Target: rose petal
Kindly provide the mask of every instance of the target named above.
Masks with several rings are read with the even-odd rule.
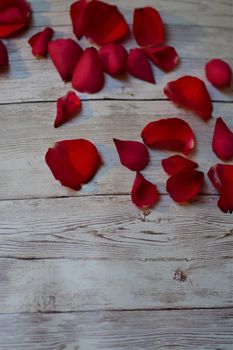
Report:
[[[185,171],[181,171],[174,175],[170,177],[167,181],[167,185],[166,187],[167,191],[173,200],[179,203],[181,203],[189,201],[195,197],[200,191],[202,187],[204,179],[204,175],[202,172],[195,170],[183,170]]]
[[[71,5],[70,10],[70,14],[72,22],[73,27],[73,31],[79,40],[83,37],[84,33],[84,15],[86,7],[88,3],[88,0],[79,0]]]
[[[221,159],[226,160],[230,160],[233,156],[233,132],[230,130],[221,117],[218,117],[216,121],[213,139],[212,143],[212,147],[215,154]]]
[[[144,8],[139,8],[134,11],[133,31],[135,38],[139,46],[145,47],[146,46],[157,46],[162,44],[165,40],[165,36],[162,19],[158,11],[151,7],[146,7]]]
[[[181,171],[186,170],[190,170],[194,169],[198,167],[198,164],[193,161],[183,157],[179,155],[176,155],[162,160],[162,165],[165,172],[170,175],[174,175]]]
[[[102,89],[104,85],[104,75],[101,63],[98,54],[97,50],[94,48],[87,48],[84,52],[80,60],[77,65],[73,75],[72,84],[75,89],[81,92],[90,93],[96,93]]]
[[[136,141],[127,141],[123,140],[113,139],[120,158],[121,164],[131,170],[136,171],[140,171],[144,169],[149,162],[149,154],[148,150],[144,144],[140,142]]]
[[[31,13],[31,9],[29,4],[27,1],[23,0],[0,0],[0,38],[5,38],[18,31],[28,25]]]
[[[125,48],[121,45],[117,43],[113,43],[111,44],[107,44],[101,48],[99,52],[99,56],[101,60],[103,68],[104,71],[109,74],[112,75],[123,73],[127,70],[127,60],[128,54]]]
[[[210,83],[219,88],[223,88],[228,87],[231,85],[232,77],[232,70],[229,64],[224,61],[220,59],[213,59],[206,64],[205,68],[206,76]]]
[[[156,185],[153,184],[144,178],[140,172],[137,172],[136,176],[131,192],[131,198],[133,203],[138,207],[143,209],[147,208],[151,208],[158,202],[159,198],[159,196]]]
[[[8,66],[9,62],[8,56],[8,52],[6,47],[2,41],[0,39],[0,66]]]
[[[44,30],[34,35],[30,38],[28,42],[32,48],[32,52],[33,56],[38,57],[44,57],[47,55],[48,51],[48,44],[52,37],[54,32],[52,28],[46,27]]]
[[[212,108],[212,103],[209,94],[203,81],[196,77],[190,76],[184,76],[176,80],[171,82],[167,84],[164,91],[166,96],[174,102],[192,110],[198,114],[205,121],[211,118]]]
[[[84,17],[84,32],[86,37],[90,39],[97,44],[102,45],[116,41],[117,41],[125,37],[128,33],[129,29],[128,25],[123,16],[119,11],[116,6],[110,5],[101,1],[96,0],[88,3],[85,10]]]
[[[155,84],[155,80],[153,74],[150,64],[145,54],[142,49],[134,48],[136,49],[131,49],[129,54],[127,63],[128,71],[129,74],[139,79]]]
[[[55,66],[61,77],[65,81],[71,81],[73,73],[77,64],[78,63],[83,52],[81,47],[72,39],[58,39],[53,41],[49,42],[48,46],[48,50],[51,58]]]
[[[163,71],[168,72],[174,69],[177,65],[179,61],[179,57],[174,47],[168,46],[163,46],[161,47],[154,47],[144,48],[144,51],[149,59],[157,66],[163,70]]]
[[[193,132],[188,123],[178,118],[170,118],[168,119],[161,119],[157,121],[151,122],[145,126],[142,132],[141,136],[145,144],[149,147],[155,149],[166,149],[172,151],[181,152],[187,155],[191,153],[194,148],[195,144],[195,140]]]
[[[76,116],[81,106],[81,102],[79,98],[75,93],[76,92],[69,91],[64,97],[60,97],[57,101],[57,115],[55,120],[54,127],[56,128],[63,124],[67,121],[71,119]]]
[[[91,180],[97,171],[101,164],[101,159],[99,154],[94,144],[87,140],[80,139],[78,140],[68,140],[57,142],[54,147],[49,149],[45,157],[46,162],[53,174],[56,179],[61,182],[61,184],[72,189],[77,190],[81,188],[80,184],[87,183]]]

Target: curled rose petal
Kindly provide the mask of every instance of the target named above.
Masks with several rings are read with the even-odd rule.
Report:
[[[134,11],[133,31],[135,38],[139,46],[145,47],[148,46],[158,46],[162,44],[165,40],[165,36],[163,24],[161,17],[158,11],[151,7],[147,7],[143,8],[139,8]]]
[[[181,171],[186,170],[190,170],[194,169],[198,167],[198,164],[193,161],[183,157],[179,155],[176,155],[162,160],[162,165],[165,172],[169,175],[174,175]]]
[[[219,88],[223,88],[228,87],[231,85],[232,77],[232,70],[229,64],[224,61],[220,59],[213,59],[206,64],[205,68],[206,76],[210,83]]]
[[[5,38],[25,27],[28,25],[31,13],[31,9],[29,4],[27,1],[23,0],[0,0],[0,38]]]
[[[144,48],[144,51],[149,59],[157,66],[163,70],[163,71],[168,72],[174,69],[177,65],[179,61],[179,57],[174,47],[168,46],[163,46],[161,47],[154,47]]]
[[[30,38],[28,42],[32,48],[32,54],[36,57],[44,57],[47,55],[48,51],[48,44],[52,37],[54,32],[52,28],[46,27],[44,30],[34,35]]]
[[[90,39],[98,45],[102,45],[123,39],[128,33],[129,29],[128,25],[122,14],[119,11],[117,7],[98,0],[96,0],[88,3],[85,9],[84,18],[84,33],[86,37]]]
[[[131,198],[133,203],[138,207],[142,209],[151,208],[158,202],[159,198],[159,196],[156,185],[153,184],[144,178],[140,172],[137,172],[136,176],[131,192]]]
[[[109,74],[112,75],[123,73],[127,70],[127,60],[128,54],[125,48],[121,45],[117,43],[113,43],[111,44],[107,44],[102,47],[99,52],[99,56],[101,60],[103,68],[104,71]]]
[[[95,48],[87,48],[84,52],[74,71],[72,82],[73,87],[78,91],[93,94],[91,93],[96,93],[102,89],[104,85],[104,75],[102,67],[98,53]]]
[[[8,52],[6,47],[2,41],[0,39],[0,66],[8,66],[9,62],[8,56]]]
[[[178,118],[170,118],[168,119],[161,119],[157,121],[151,122],[145,126],[142,132],[141,136],[145,144],[149,147],[155,149],[166,149],[172,151],[181,152],[187,155],[191,153],[194,148],[195,144],[195,140],[193,132],[188,123]]]
[[[233,165],[221,164],[217,164],[210,169],[208,173],[208,176],[210,180],[220,194],[220,197],[218,203],[218,207],[225,213],[232,213],[233,211]]]
[[[62,185],[78,191],[81,187],[81,184],[88,183],[94,176],[101,164],[101,159],[97,149],[94,144],[87,140],[81,139],[78,140],[70,140],[60,141],[56,143],[54,147],[49,149],[46,154],[45,158],[46,162],[54,176],[56,180],[60,181]]]
[[[190,76],[183,76],[175,81],[169,82],[165,88],[164,92],[167,97],[174,102],[180,105],[190,109],[197,113],[203,120],[207,120],[211,118],[212,108],[212,103],[209,94],[203,81],[196,77]]]
[[[59,127],[59,126],[76,116],[81,106],[81,102],[79,98],[75,93],[76,92],[69,91],[64,97],[60,97],[57,101],[57,114],[54,125],[55,128]]]
[[[136,171],[140,171],[144,169],[149,162],[149,154],[148,150],[144,144],[140,142],[136,141],[127,141],[123,140],[113,139],[120,158],[121,164],[131,170]]]
[[[48,50],[51,58],[57,70],[61,77],[65,81],[71,81],[73,73],[77,64],[78,63],[83,52],[81,47],[72,39],[57,39],[49,42],[48,46]]]
[[[84,33],[84,15],[86,7],[88,3],[88,0],[79,0],[71,5],[70,10],[70,14],[72,22],[73,27],[73,31],[79,40],[83,37]]]
[[[174,175],[170,177],[167,181],[167,185],[166,187],[167,191],[173,200],[179,203],[183,203],[189,201],[195,197],[200,191],[202,187],[204,180],[204,175],[202,172],[195,170],[183,170],[185,171],[181,171]]]
[[[142,49],[134,48],[136,49],[131,49],[128,58],[127,66],[128,68],[128,73],[133,76],[139,79],[155,84],[155,80],[153,74],[150,64],[143,50]]]
[[[214,152],[217,156],[219,158],[223,160],[230,160],[233,156],[233,132],[230,130],[221,117],[218,117],[216,121],[213,139],[212,143],[212,147]]]

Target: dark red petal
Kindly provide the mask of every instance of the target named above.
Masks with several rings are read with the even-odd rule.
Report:
[[[206,76],[210,83],[211,83],[215,86],[221,88],[228,87],[231,85],[232,77],[232,70],[229,64],[224,61],[220,59],[213,59],[206,64],[205,68]]]
[[[135,9],[134,14],[133,30],[135,38],[139,46],[145,47],[148,46],[158,46],[162,44],[165,40],[165,36],[163,24],[161,17],[158,11],[151,7],[141,8]]]
[[[29,4],[27,1],[23,0],[0,0],[0,38],[4,38],[7,37],[23,28],[28,25],[31,13],[31,9]]]
[[[117,43],[113,43],[111,44],[107,44],[101,48],[99,52],[99,56],[101,60],[103,68],[104,71],[109,74],[112,75],[118,74],[126,72],[127,68],[127,60],[128,54],[125,48],[121,45]]]
[[[34,35],[30,38],[28,42],[32,48],[32,54],[36,57],[44,57],[47,55],[48,51],[48,44],[52,37],[54,32],[52,28],[46,27],[44,30]]]
[[[219,117],[218,119],[217,117],[214,133],[212,144],[212,147],[215,154],[221,159],[226,160],[230,160],[233,156],[233,132],[230,130],[221,117]]]
[[[77,65],[73,75],[72,84],[75,89],[81,92],[90,93],[96,93],[102,89],[104,85],[104,75],[102,67],[98,53],[95,48],[87,48],[84,52],[80,60]]]
[[[143,50],[142,49],[134,48],[136,49],[131,49],[128,58],[127,66],[128,68],[128,73],[133,76],[139,79],[155,84],[155,81],[152,69],[151,68],[150,64]]]
[[[73,73],[77,64],[78,63],[83,52],[81,47],[72,39],[58,39],[53,41],[49,42],[48,46],[48,50],[51,58],[55,66],[61,77],[65,81],[71,81]]]
[[[0,66],[7,66],[9,64],[8,53],[7,49],[3,42],[0,39]]]
[[[148,208],[152,208],[158,201],[159,200],[159,196],[156,185],[153,184],[144,178],[141,174],[141,173],[137,172],[137,173],[131,192],[131,198],[133,203],[138,207],[144,209]]]
[[[195,140],[193,132],[188,123],[178,118],[170,118],[168,119],[161,119],[157,121],[151,122],[145,126],[142,132],[141,136],[145,144],[149,147],[155,149],[166,149],[172,151],[181,152],[187,155],[191,153],[194,148],[195,144]]]
[[[164,71],[168,72],[174,69],[177,65],[179,61],[179,57],[174,47],[168,46],[164,46],[160,47],[154,47],[144,48],[144,50],[147,56],[153,63]]]
[[[95,146],[90,141],[82,139],[77,140],[68,140],[57,142],[54,147],[49,149],[47,153],[45,158],[47,164],[51,170],[55,178],[60,181],[63,185],[71,188],[75,190],[80,189],[80,184],[87,183],[91,180],[97,171],[101,164],[101,159],[99,154]]]
[[[167,181],[167,191],[173,200],[179,203],[183,203],[189,201],[195,197],[200,191],[202,187],[204,179],[204,175],[202,172],[195,170],[184,170],[170,177]]]
[[[96,0],[88,3],[85,10],[84,17],[84,33],[86,37],[90,39],[98,45],[102,45],[116,41],[117,41],[125,37],[129,30],[129,27],[122,14],[121,14],[116,6],[110,5],[101,1]]]
[[[162,165],[165,172],[170,175],[174,175],[181,171],[186,170],[190,170],[194,169],[198,167],[198,164],[193,161],[183,157],[179,155],[176,155],[162,160]]]
[[[70,10],[70,14],[72,22],[73,27],[73,31],[74,33],[77,37],[80,40],[84,34],[84,15],[86,7],[88,3],[88,0],[79,0],[71,5]]]
[[[123,140],[113,139],[120,158],[121,164],[131,170],[136,171],[140,171],[144,169],[149,162],[149,154],[148,150],[144,144],[140,142],[136,141],[127,141]]]
[[[203,81],[196,77],[190,76],[184,76],[176,80],[171,82],[167,84],[164,91],[167,97],[176,103],[192,110],[198,114],[205,121],[211,118],[212,108],[212,103],[209,94]]]
[[[81,102],[79,98],[75,93],[76,92],[69,91],[64,97],[60,97],[57,101],[57,114],[54,125],[55,128],[59,127],[59,126],[76,116],[81,106]]]

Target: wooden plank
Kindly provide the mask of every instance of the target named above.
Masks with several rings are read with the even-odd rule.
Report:
[[[23,350],[27,349],[42,350],[95,350],[99,349],[104,350],[114,349],[119,350],[138,350],[171,349],[211,350],[216,349],[231,350],[233,341],[232,328],[232,308],[219,310],[142,311],[124,312],[98,312],[51,314],[22,314],[0,315],[0,327],[1,347],[5,350]]]
[[[206,123],[190,112],[178,108],[169,101],[144,102],[136,101],[131,102],[107,101],[90,101],[84,103],[80,116],[58,129],[53,129],[53,122],[56,111],[56,103],[9,105],[1,106],[0,155],[0,199],[29,198],[60,196],[74,196],[96,194],[130,193],[135,174],[120,165],[119,159],[112,141],[112,137],[124,139],[140,140],[140,134],[142,129],[148,122],[165,117],[179,116],[189,122],[195,132],[197,140],[197,148],[192,158],[200,164],[200,169],[206,172],[211,166],[219,161],[212,151],[211,146],[213,132],[215,121],[214,119]],[[44,156],[47,150],[56,141],[63,139],[72,139],[75,138],[86,138],[95,142],[101,153],[104,165],[92,182],[77,193],[63,187],[54,179],[44,161]],[[144,173],[149,179],[157,184],[160,192],[165,193],[166,176],[161,167],[160,160],[172,154],[168,152],[161,152],[151,151],[151,163]],[[233,130],[232,104],[214,103],[214,116],[222,116]],[[202,193],[215,194],[215,190],[206,178],[206,186]]]

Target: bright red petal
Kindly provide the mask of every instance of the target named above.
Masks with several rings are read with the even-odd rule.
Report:
[[[180,105],[190,109],[197,113],[203,120],[207,120],[211,118],[212,108],[212,103],[209,94],[203,81],[196,77],[190,76],[184,76],[176,80],[171,82],[167,84],[164,91],[166,96],[174,102]]]
[[[205,68],[206,76],[210,83],[219,88],[223,88],[228,87],[231,85],[232,77],[232,70],[229,64],[224,61],[220,59],[213,59],[206,64]]]
[[[121,45],[117,43],[113,43],[111,44],[107,44],[101,48],[99,52],[99,56],[101,60],[103,68],[104,71],[109,74],[112,75],[118,74],[126,72],[127,68],[127,60],[128,54],[125,48]]]
[[[71,119],[76,116],[79,111],[81,106],[81,102],[79,98],[75,93],[75,92],[70,91],[65,95],[67,96],[62,97],[57,100],[57,115],[55,120],[54,127],[56,128],[63,124],[67,121]]]
[[[161,47],[154,47],[144,48],[144,50],[147,56],[153,63],[164,71],[168,72],[174,69],[177,65],[179,61],[179,57],[174,47],[168,46],[163,46]]]
[[[104,75],[102,67],[98,53],[95,48],[87,48],[84,52],[78,64],[77,65],[73,75],[72,84],[75,89],[81,92],[90,93],[96,93],[102,89],[104,85]]]
[[[134,14],[133,30],[135,38],[139,46],[145,47],[148,46],[158,46],[162,44],[165,40],[165,36],[163,24],[161,17],[158,11],[151,7],[141,8],[135,9]]]
[[[30,38],[28,42],[32,48],[32,54],[36,57],[44,57],[47,55],[48,51],[48,44],[52,37],[54,32],[52,28],[47,27],[42,31],[34,35]]]
[[[84,15],[86,7],[88,3],[88,0],[79,0],[71,5],[70,10],[70,14],[72,22],[73,27],[73,31],[74,33],[77,37],[80,40],[84,34]]]
[[[144,178],[141,174],[141,173],[137,172],[137,173],[131,192],[131,196],[132,202],[138,207],[143,209],[150,208],[151,208],[157,203],[159,199],[159,195],[156,186]]]
[[[141,136],[145,144],[149,147],[155,149],[165,149],[177,152],[181,152],[187,155],[191,153],[194,148],[195,144],[195,140],[193,132],[188,123],[178,118],[170,118],[168,119],[162,119],[157,121],[151,122],[145,126],[142,132]]]
[[[96,0],[88,3],[85,10],[84,17],[84,33],[86,37],[90,39],[94,42],[99,45],[103,45],[109,43],[120,40],[126,36],[129,30],[129,27],[122,14],[121,14],[116,6],[110,5],[101,1]]]
[[[136,49],[131,49],[128,58],[127,67],[128,65],[128,73],[133,76],[139,79],[155,84],[155,81],[152,69],[151,68],[150,64],[143,50],[142,49],[134,48]]]
[[[8,52],[6,47],[2,41],[0,39],[0,66],[8,66],[9,62],[8,56]]]
[[[167,191],[173,200],[179,203],[183,203],[189,201],[195,197],[200,191],[202,187],[204,179],[204,175],[202,172],[195,170],[183,170],[185,171],[181,171],[174,175],[170,177],[167,181]]]
[[[230,130],[221,117],[218,117],[216,121],[215,129],[212,143],[212,147],[214,152],[217,156],[219,158],[225,160],[230,160],[233,156],[233,132]]]
[[[72,39],[58,39],[53,41],[49,42],[48,46],[48,50],[51,58],[55,66],[61,77],[65,81],[71,81],[73,73],[77,64],[78,63],[83,52],[81,47]]]
[[[136,141],[127,141],[123,140],[113,139],[120,158],[121,164],[131,170],[136,171],[140,171],[144,169],[149,162],[149,154],[148,150],[144,144],[140,142]]]
[[[169,175],[174,175],[181,171],[186,170],[190,170],[194,169],[198,167],[198,164],[190,160],[179,155],[176,155],[162,160],[162,165],[165,172]]]

